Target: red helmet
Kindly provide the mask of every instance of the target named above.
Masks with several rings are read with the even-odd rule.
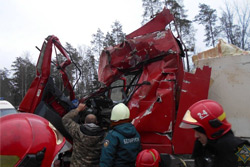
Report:
[[[56,155],[61,149],[64,145],[66,139],[55,129],[53,125],[49,123],[46,119],[37,115],[28,113],[18,113],[4,116],[0,118],[1,125],[0,127],[1,149],[0,147],[1,161],[1,165],[8,167],[9,166],[38,166],[47,167],[51,165]]]
[[[146,150],[142,150],[138,155],[136,161],[136,167],[159,167],[160,158],[160,154],[154,149],[144,149]]]
[[[226,119],[226,115],[221,105],[215,101],[206,99],[207,100],[202,100],[195,103],[188,109],[180,125],[181,128],[188,128],[186,129],[192,128],[201,127],[205,130],[206,136],[210,139],[215,139],[220,137],[226,133],[231,129],[231,125]]]

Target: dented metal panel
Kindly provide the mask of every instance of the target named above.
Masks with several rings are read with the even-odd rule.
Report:
[[[140,134],[141,138],[142,148],[155,148],[161,153],[191,153],[194,140],[193,132],[189,131],[183,132],[188,136],[186,139],[181,135],[182,131],[175,122],[181,120],[186,109],[194,102],[207,97],[210,73],[210,69],[198,70],[196,74],[185,73],[185,78],[182,61],[183,51],[181,46],[170,30],[165,30],[166,25],[174,19],[169,10],[164,9],[162,13],[158,14],[152,21],[127,36],[126,41],[114,47],[105,48],[100,57],[98,73],[98,79],[108,87],[117,80],[125,76],[129,73],[136,73],[138,86],[131,91],[124,90],[124,92],[131,92],[125,95],[129,98],[124,100],[127,104],[130,110],[130,118],[133,119],[133,123]],[[146,82],[150,84],[139,85]],[[190,145],[183,145],[183,143],[188,144]]]
[[[203,99],[207,99],[211,72],[211,68],[207,67],[209,66],[204,66],[203,69],[197,68],[195,73],[193,74],[185,72],[184,76],[181,91],[179,104],[176,121],[174,128],[173,139],[172,138],[174,153],[177,154],[191,154],[192,152],[195,139],[194,136],[194,131],[191,129],[183,129],[179,127],[184,115],[189,107],[194,103],[198,101]]]
[[[187,154],[192,152],[192,148],[194,141],[193,131],[189,130],[180,129],[179,125],[187,108],[195,102],[199,100],[207,98],[208,92],[211,69],[207,67],[201,69],[197,69],[195,74],[188,73],[184,72],[182,59],[184,55],[181,43],[173,34],[170,29],[165,29],[168,24],[175,19],[168,9],[164,9],[161,13],[157,14],[156,17],[142,27],[127,36],[124,42],[113,47],[105,48],[100,55],[98,74],[98,79],[102,84],[101,88],[79,100],[87,105],[86,111],[97,115],[100,126],[108,129],[110,122],[110,116],[111,110],[116,103],[123,102],[130,108],[130,117],[133,121],[132,122],[140,134],[141,138],[142,149],[153,148],[157,150],[161,153],[178,154]],[[45,52],[42,51],[39,59],[44,62],[38,62],[37,75],[24,99],[19,107],[23,112],[44,113],[41,108],[45,105],[46,114],[50,112],[46,118],[56,125],[55,127],[70,141],[71,141],[64,128],[60,123],[61,118],[72,106],[61,106],[61,103],[54,100],[55,97],[53,93],[56,89],[49,89],[54,88],[53,81],[49,74],[50,69],[52,45],[55,45],[66,58],[67,60],[58,66],[61,71],[64,86],[70,91],[70,103],[75,98],[74,93],[64,70],[71,62],[67,54],[64,50],[56,37],[50,36],[44,46]],[[59,113],[58,117],[52,116],[53,111]],[[84,119],[84,115],[82,111],[78,116]],[[44,91],[47,87],[49,91]],[[36,106],[42,104],[42,107]],[[118,99],[111,99],[113,97]],[[54,109],[52,111],[48,108]]]
[[[144,26],[138,29],[126,36],[127,39],[133,38],[139,36],[158,31],[164,31],[167,24],[168,25],[172,20],[173,22],[174,18],[172,14],[171,14],[169,9],[168,11],[165,7],[162,12],[156,15],[158,16],[154,18]]]
[[[138,37],[134,39],[129,39],[121,44],[114,47],[110,47],[103,51],[100,57],[100,61],[98,72],[98,79],[105,84],[108,85],[118,78],[123,74],[129,71],[137,70],[141,68],[145,65],[155,61],[161,60],[161,59],[166,61],[168,55],[172,55],[179,56],[181,51],[175,38],[170,30],[165,31],[157,32]],[[176,64],[177,67],[180,64]]]

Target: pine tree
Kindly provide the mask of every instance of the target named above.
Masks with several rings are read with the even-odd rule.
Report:
[[[97,56],[95,57],[99,57],[103,49],[104,45],[104,33],[100,30],[102,29],[98,28],[97,33],[92,35],[93,40],[91,41],[92,49],[93,50],[95,55]]]
[[[162,9],[162,2],[159,0],[142,0],[142,6],[144,9],[142,24],[143,25],[152,19],[153,16],[162,11],[163,7]]]
[[[88,72],[89,68],[88,69],[89,65],[88,67],[89,62],[86,59],[87,50],[89,49],[88,47],[83,45],[84,46],[79,46],[77,50],[79,55],[80,58],[81,56],[81,58],[78,63],[78,66],[81,72],[80,78],[75,88],[75,93],[77,98],[79,99],[84,96],[84,93],[85,95],[87,89],[88,89],[86,86],[86,81],[88,74],[89,76]]]
[[[111,35],[114,40],[116,45],[123,42],[125,39],[125,33],[123,33],[122,28],[122,26],[119,21],[115,21],[111,27],[112,28],[111,33]]]
[[[76,83],[79,77],[79,72],[80,74],[78,67],[80,66],[79,62],[80,62],[82,58],[80,57],[78,52],[76,48],[74,48],[71,44],[66,42],[66,44],[65,48],[67,53],[71,60],[71,64],[66,67],[65,70],[65,71],[72,86],[73,86],[74,89],[76,85]],[[62,92],[66,95],[69,95],[69,92],[64,87],[63,83],[62,76],[57,66],[66,61],[66,59],[60,52],[59,54],[56,50],[57,54],[56,56],[53,60],[53,62],[51,68],[51,74],[50,74],[54,81],[55,86],[60,90],[65,92]]]
[[[25,55],[21,57],[17,57],[16,59],[11,66],[13,69],[11,70],[15,73],[13,73],[13,78],[12,78],[14,94],[13,95],[14,101],[14,105],[17,107],[25,95],[30,86],[31,83],[34,79],[36,74],[35,65],[31,63],[31,62],[28,57],[29,57],[29,53],[26,53]],[[24,57],[25,57],[25,59],[21,58]]]
[[[195,32],[196,32],[192,24],[192,21],[187,19],[188,15],[187,17],[186,13],[187,12],[184,8],[184,6],[181,1],[179,2],[175,0],[165,0],[164,3],[167,9],[168,8],[170,10],[173,15],[174,15],[175,19],[174,23],[175,29],[171,28],[173,32],[177,34],[176,36],[180,38],[187,48],[185,49],[192,50],[195,46]]]
[[[81,78],[77,86],[79,88],[77,96],[82,97],[86,94],[91,93],[98,85],[99,84],[98,79],[97,69],[98,69],[94,55],[91,49],[86,47],[84,48],[78,48],[81,58],[82,58],[80,62],[79,68],[81,69],[82,73]]]
[[[115,46],[116,43],[115,40],[112,35],[108,32],[107,33],[104,40],[104,46],[105,48],[111,46]]]
[[[211,9],[210,6],[209,6],[205,4],[199,4],[199,9],[200,7],[199,14],[195,16],[195,20],[194,21],[205,26],[205,38],[204,42],[206,42],[206,46],[211,46],[211,44],[214,48],[217,40],[218,40],[219,34],[219,27],[217,26],[216,25],[217,18],[216,11],[215,9]]]
[[[73,85],[71,86],[75,86],[73,84],[75,84],[76,83],[78,78],[79,78],[79,71],[78,67],[80,66],[79,62],[81,62],[82,58],[83,57],[80,57],[78,52],[76,48],[72,48],[74,47],[70,44],[68,43],[66,43],[66,47],[65,47],[70,58],[71,58],[71,62],[72,62],[66,69],[68,76],[72,84]]]
[[[6,100],[12,103],[13,104],[14,104],[13,91],[13,87],[10,76],[10,71],[5,68],[3,69],[4,70],[0,69],[0,97],[2,97]]]
[[[97,70],[95,69],[99,69],[97,67],[95,58],[91,50],[89,50],[91,49],[87,50],[87,55],[86,53],[88,63],[88,67],[89,71],[88,80],[90,81],[88,86],[89,88],[91,89],[88,89],[92,91],[98,87],[98,77]]]

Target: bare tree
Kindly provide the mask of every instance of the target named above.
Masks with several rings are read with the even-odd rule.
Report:
[[[234,24],[235,20],[235,16],[234,12],[230,6],[230,5],[227,1],[225,4],[225,10],[222,10],[222,16],[220,18],[220,30],[222,34],[222,36],[226,38],[228,42],[239,47],[240,47],[241,43],[240,34],[240,26]]]
[[[239,4],[235,2],[234,4],[238,17],[238,24],[240,25],[241,31],[241,48],[244,49],[249,49],[250,45],[250,26],[249,28],[250,20],[250,10],[249,5],[250,5],[248,0],[246,0],[244,4],[241,5],[243,6],[239,6]]]

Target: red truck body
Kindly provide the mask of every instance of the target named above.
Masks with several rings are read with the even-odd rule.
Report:
[[[195,74],[184,71],[183,61],[184,53],[179,40],[175,37],[170,29],[165,29],[168,24],[175,19],[169,10],[165,9],[148,23],[137,30],[126,36],[126,40],[122,43],[113,47],[105,48],[100,56],[98,74],[99,81],[104,84],[100,89],[81,99],[80,102],[87,103],[89,108],[97,108],[98,112],[94,113],[103,121],[103,112],[106,112],[106,121],[112,108],[116,103],[121,102],[125,103],[129,108],[132,121],[141,136],[142,148],[154,148],[161,153],[176,154],[191,154],[194,142],[194,132],[191,130],[183,130],[178,127],[188,107],[196,101],[207,98],[210,80],[211,68],[205,67],[196,70]],[[70,92],[70,101],[74,100],[75,96],[72,88],[64,71],[65,67],[70,64],[70,60],[65,51],[62,47],[57,37],[53,36],[49,36],[41,51],[37,65],[37,76],[31,86],[19,107],[19,111],[34,113],[46,118],[67,138],[67,133],[63,130],[60,118],[65,115],[67,111],[53,93],[45,93],[50,79],[51,48],[54,44],[68,60],[65,63],[58,66],[61,72],[64,81],[64,85]],[[96,99],[95,104],[89,99]],[[120,88],[115,93],[114,88]],[[97,107],[100,102],[102,107]],[[119,94],[115,98],[114,94]],[[106,102],[103,100],[105,95]]]

